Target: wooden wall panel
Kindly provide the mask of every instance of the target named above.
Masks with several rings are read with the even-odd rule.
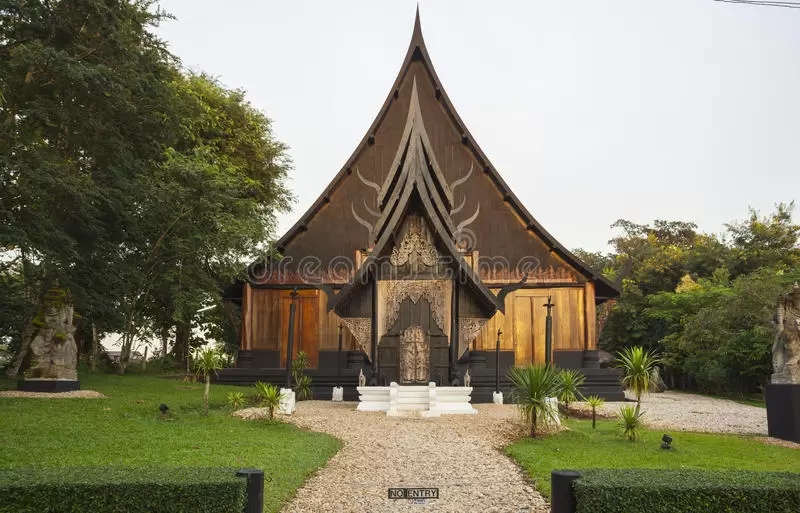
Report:
[[[317,368],[319,356],[318,340],[319,326],[319,306],[318,291],[313,290],[298,291],[298,296],[295,301],[296,308],[293,338],[293,359],[301,349],[309,356],[309,367]],[[280,317],[281,335],[280,339],[281,365],[285,366],[286,362],[291,299],[290,291],[280,290]]]
[[[501,337],[501,350],[514,350],[516,365],[525,365],[532,362],[544,363],[545,359],[546,304],[548,295],[552,295],[552,300],[555,305],[553,309],[553,349],[584,349],[586,314],[583,288],[563,287],[565,288],[534,288],[517,290],[506,297],[506,315],[498,313],[486,323],[476,340],[476,350],[494,351],[498,326],[505,332]]]
[[[518,296],[513,299],[513,329],[515,360],[516,365],[524,365],[530,362],[533,355],[533,347],[534,343],[533,330],[534,325],[533,318],[533,298],[524,296]]]
[[[597,349],[596,326],[595,286],[593,282],[587,282],[585,288],[584,300],[585,306],[585,314],[584,319],[586,336],[585,334],[585,344],[587,349]]]

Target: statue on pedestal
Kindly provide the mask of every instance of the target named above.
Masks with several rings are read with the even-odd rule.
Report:
[[[45,292],[42,309],[32,322],[35,332],[27,351],[28,365],[24,372],[25,380],[72,380],[77,381],[77,363],[78,357],[77,346],[74,339],[75,327],[73,323],[75,315],[73,306],[68,302],[65,290],[54,287]]]
[[[774,374],[773,372],[771,379],[772,384],[800,384],[800,286],[796,282],[793,289],[780,300],[776,315],[778,332],[772,349]]]

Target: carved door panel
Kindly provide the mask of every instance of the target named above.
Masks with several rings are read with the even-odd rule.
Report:
[[[400,358],[400,373],[401,383],[405,384],[416,383],[426,383],[430,375],[430,364],[429,360],[430,354],[429,340],[421,326],[416,325],[410,327],[403,331],[401,339]]]

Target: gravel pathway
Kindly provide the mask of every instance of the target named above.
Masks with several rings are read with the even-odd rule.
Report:
[[[500,512],[549,512],[549,507],[533,487],[527,477],[501,450],[520,430],[514,406],[477,405],[478,415],[451,415],[433,419],[388,417],[382,412],[356,412],[354,403],[337,403],[318,401],[299,402],[296,413],[283,419],[305,428],[328,433],[343,440],[344,447],[299,490],[294,499],[283,510],[287,512],[348,511],[448,512],[475,511]],[[388,500],[389,487],[439,487],[440,498],[420,504],[408,500]]]
[[[645,412],[645,424],[652,428],[688,431],[767,435],[766,409],[742,404],[733,401],[680,392],[668,391],[661,393],[648,394],[642,398],[642,408]],[[605,416],[613,417],[621,404],[632,404],[634,403],[609,402],[597,410]],[[581,404],[580,409],[589,409],[585,404]],[[628,393],[629,399],[634,397]]]

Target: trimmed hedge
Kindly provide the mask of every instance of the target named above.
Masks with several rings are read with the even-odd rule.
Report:
[[[246,479],[235,475],[236,469],[218,468],[110,467],[65,467],[61,468],[12,468],[0,469],[0,513],[214,513],[242,513],[246,499]]]
[[[592,469],[580,471],[583,476],[573,484],[578,513],[620,513],[627,512],[672,513],[678,512],[691,513],[800,513],[800,474],[768,472],[680,469]]]

